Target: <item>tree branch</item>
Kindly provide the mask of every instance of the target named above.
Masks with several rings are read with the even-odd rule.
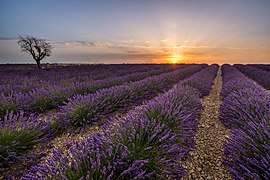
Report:
[[[34,60],[35,58],[36,62],[40,62],[45,56],[50,56],[52,51],[51,52],[52,47],[50,43],[47,42],[43,39],[38,38],[29,36],[22,37],[24,36],[19,36],[19,41],[17,42],[20,46],[21,47],[21,51],[24,52],[31,54]]]

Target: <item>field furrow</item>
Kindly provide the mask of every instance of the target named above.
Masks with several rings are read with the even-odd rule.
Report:
[[[211,91],[209,95],[202,99],[203,110],[199,123],[198,129],[195,138],[195,149],[191,150],[191,155],[188,159],[185,165],[187,171],[187,175],[182,179],[190,179],[188,180],[197,179],[208,180],[213,179],[217,180],[224,179],[230,179],[230,175],[228,171],[222,163],[223,152],[223,147],[228,131],[220,121],[219,118],[220,96],[220,93],[222,85],[221,69],[220,67],[218,73]]]

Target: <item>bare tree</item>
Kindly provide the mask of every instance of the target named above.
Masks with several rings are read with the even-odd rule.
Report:
[[[31,36],[19,36],[19,41],[17,42],[21,47],[21,51],[23,52],[30,53],[36,62],[38,66],[38,68],[41,68],[40,62],[44,57],[49,56],[52,54],[52,50],[51,52],[52,47],[50,43],[47,42],[43,39],[38,38]]]

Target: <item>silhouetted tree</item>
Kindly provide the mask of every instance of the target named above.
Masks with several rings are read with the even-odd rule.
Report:
[[[49,56],[52,54],[52,50],[51,52],[52,47],[50,43],[47,42],[43,39],[38,38],[30,36],[19,36],[19,41],[17,42],[21,47],[22,52],[30,53],[36,62],[38,66],[38,68],[41,68],[40,62],[44,57]]]

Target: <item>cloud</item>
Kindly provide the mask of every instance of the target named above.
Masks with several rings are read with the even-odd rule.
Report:
[[[127,50],[122,53],[135,54],[150,54],[155,55],[153,54],[157,55],[157,53],[146,51],[145,51],[142,49],[143,50],[139,49],[134,49],[130,50]]]
[[[257,48],[251,48],[237,47],[232,47],[228,46],[226,47],[225,48],[225,49],[236,50],[257,50]]]
[[[215,48],[213,49],[217,48],[217,46],[205,45],[198,46],[194,45],[196,46],[192,45],[193,46],[189,45],[179,45],[175,46],[175,48],[188,49],[211,49]]]
[[[162,42],[167,42],[171,39],[167,38],[165,39],[159,40]]]
[[[18,40],[18,37],[0,37],[0,40]]]
[[[114,48],[124,49],[135,48],[139,48],[137,49],[144,48],[149,48],[150,46],[150,41],[138,42],[136,42],[132,39],[128,40],[122,40],[117,42],[113,44]]]
[[[183,52],[183,55],[186,56],[201,56],[206,55],[209,53],[203,52]]]
[[[122,40],[118,42],[122,43],[126,43],[129,44],[134,43],[134,40],[132,39],[128,39],[130,40]]]
[[[140,51],[132,50],[129,50],[125,51],[126,53],[131,54],[140,54],[141,52]]]
[[[110,43],[106,42],[98,42],[82,41],[52,41],[52,44],[59,47],[75,46],[93,47],[110,47],[111,45]]]
[[[123,50],[128,51],[136,51],[140,50],[140,51],[144,49],[148,49],[152,46],[148,43],[150,42],[145,42],[137,43],[129,41],[125,43],[125,41],[123,44],[123,41],[118,41],[120,42],[113,43],[109,48],[118,50],[123,51]]]

